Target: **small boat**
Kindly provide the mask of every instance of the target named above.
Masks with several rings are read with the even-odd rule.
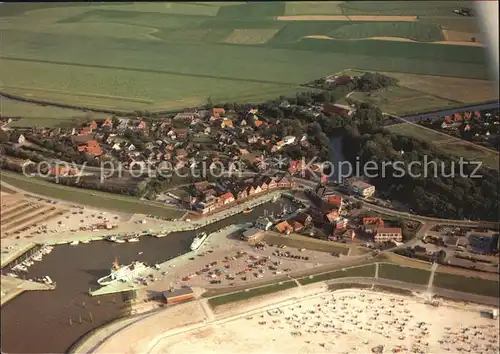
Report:
[[[276,202],[280,197],[281,196],[277,195],[273,197],[272,202]]]
[[[7,273],[6,275],[8,276],[17,278],[18,277],[17,274],[13,273]]]
[[[87,244],[91,241],[89,240],[83,240],[85,241],[81,241],[81,243],[86,244]]]
[[[80,242],[76,240],[74,241],[73,241],[69,244],[72,245],[75,246],[73,245],[78,245],[79,243]]]
[[[137,255],[142,255],[144,253],[141,251],[137,253],[139,254]]]
[[[127,240],[127,242],[134,243],[134,242],[138,242],[140,241],[139,238],[133,237],[135,238],[131,238]]]
[[[254,210],[252,209],[248,208],[244,210],[243,213],[244,214],[249,214]]]
[[[124,243],[127,242],[125,240],[116,238],[113,242],[117,243],[121,243],[119,244]]]

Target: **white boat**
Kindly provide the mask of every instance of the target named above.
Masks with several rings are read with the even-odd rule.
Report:
[[[148,269],[148,267],[143,263],[136,261],[130,264],[131,265],[121,266],[119,265],[116,257],[113,263],[110,274],[97,280],[98,284],[103,285],[108,285],[113,283],[119,281],[123,282],[132,281],[140,275],[140,273]]]
[[[273,197],[272,202],[276,202],[280,197],[281,196],[277,195]]]
[[[140,241],[139,238],[133,237],[135,238],[131,238],[127,240],[127,241],[131,243],[138,242]]]
[[[118,239],[118,238],[113,241],[116,243],[125,243],[126,241],[122,239]]]
[[[17,278],[17,274],[13,273],[7,273],[6,275],[8,276]]]
[[[91,241],[87,240],[83,240],[85,241],[81,241],[81,243],[86,244],[87,244]]]
[[[75,241],[77,240],[73,241],[69,244],[72,245],[78,245],[79,243],[79,241]]]
[[[208,234],[204,232],[201,232],[203,233],[197,235],[194,239],[190,247],[191,250],[193,251],[198,249],[208,237]]]
[[[110,236],[105,239],[108,241],[109,241],[117,243],[124,243],[125,241],[125,240],[117,238],[116,236]]]

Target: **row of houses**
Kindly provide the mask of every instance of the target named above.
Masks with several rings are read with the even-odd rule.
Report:
[[[220,208],[228,205],[236,201],[242,201],[248,198],[273,190],[280,188],[293,188],[294,184],[293,180],[286,176],[280,177],[269,177],[265,176],[257,179],[249,179],[242,181],[234,181],[226,180],[214,185],[206,181],[200,182],[193,184],[194,192],[183,200],[186,206],[199,212],[205,214],[215,211]]]

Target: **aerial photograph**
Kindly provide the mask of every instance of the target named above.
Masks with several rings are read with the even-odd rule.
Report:
[[[2,353],[141,354],[239,354],[500,353],[500,266],[499,177],[498,1],[262,1],[162,2],[0,2],[0,179],[1,301],[0,348]]]

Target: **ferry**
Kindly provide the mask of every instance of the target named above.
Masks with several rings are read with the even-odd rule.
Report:
[[[121,266],[119,265],[116,257],[114,262],[113,262],[110,274],[97,280],[99,285],[108,285],[120,281],[125,282],[130,281],[138,277],[142,271],[148,270],[148,267],[143,263],[136,261],[130,264],[131,265]]]
[[[133,238],[131,238],[126,241],[130,243],[138,242],[140,241],[139,238],[135,237]]]
[[[208,237],[208,234],[204,232],[201,232],[203,233],[197,235],[194,239],[190,247],[191,250],[193,251],[198,249]]]

